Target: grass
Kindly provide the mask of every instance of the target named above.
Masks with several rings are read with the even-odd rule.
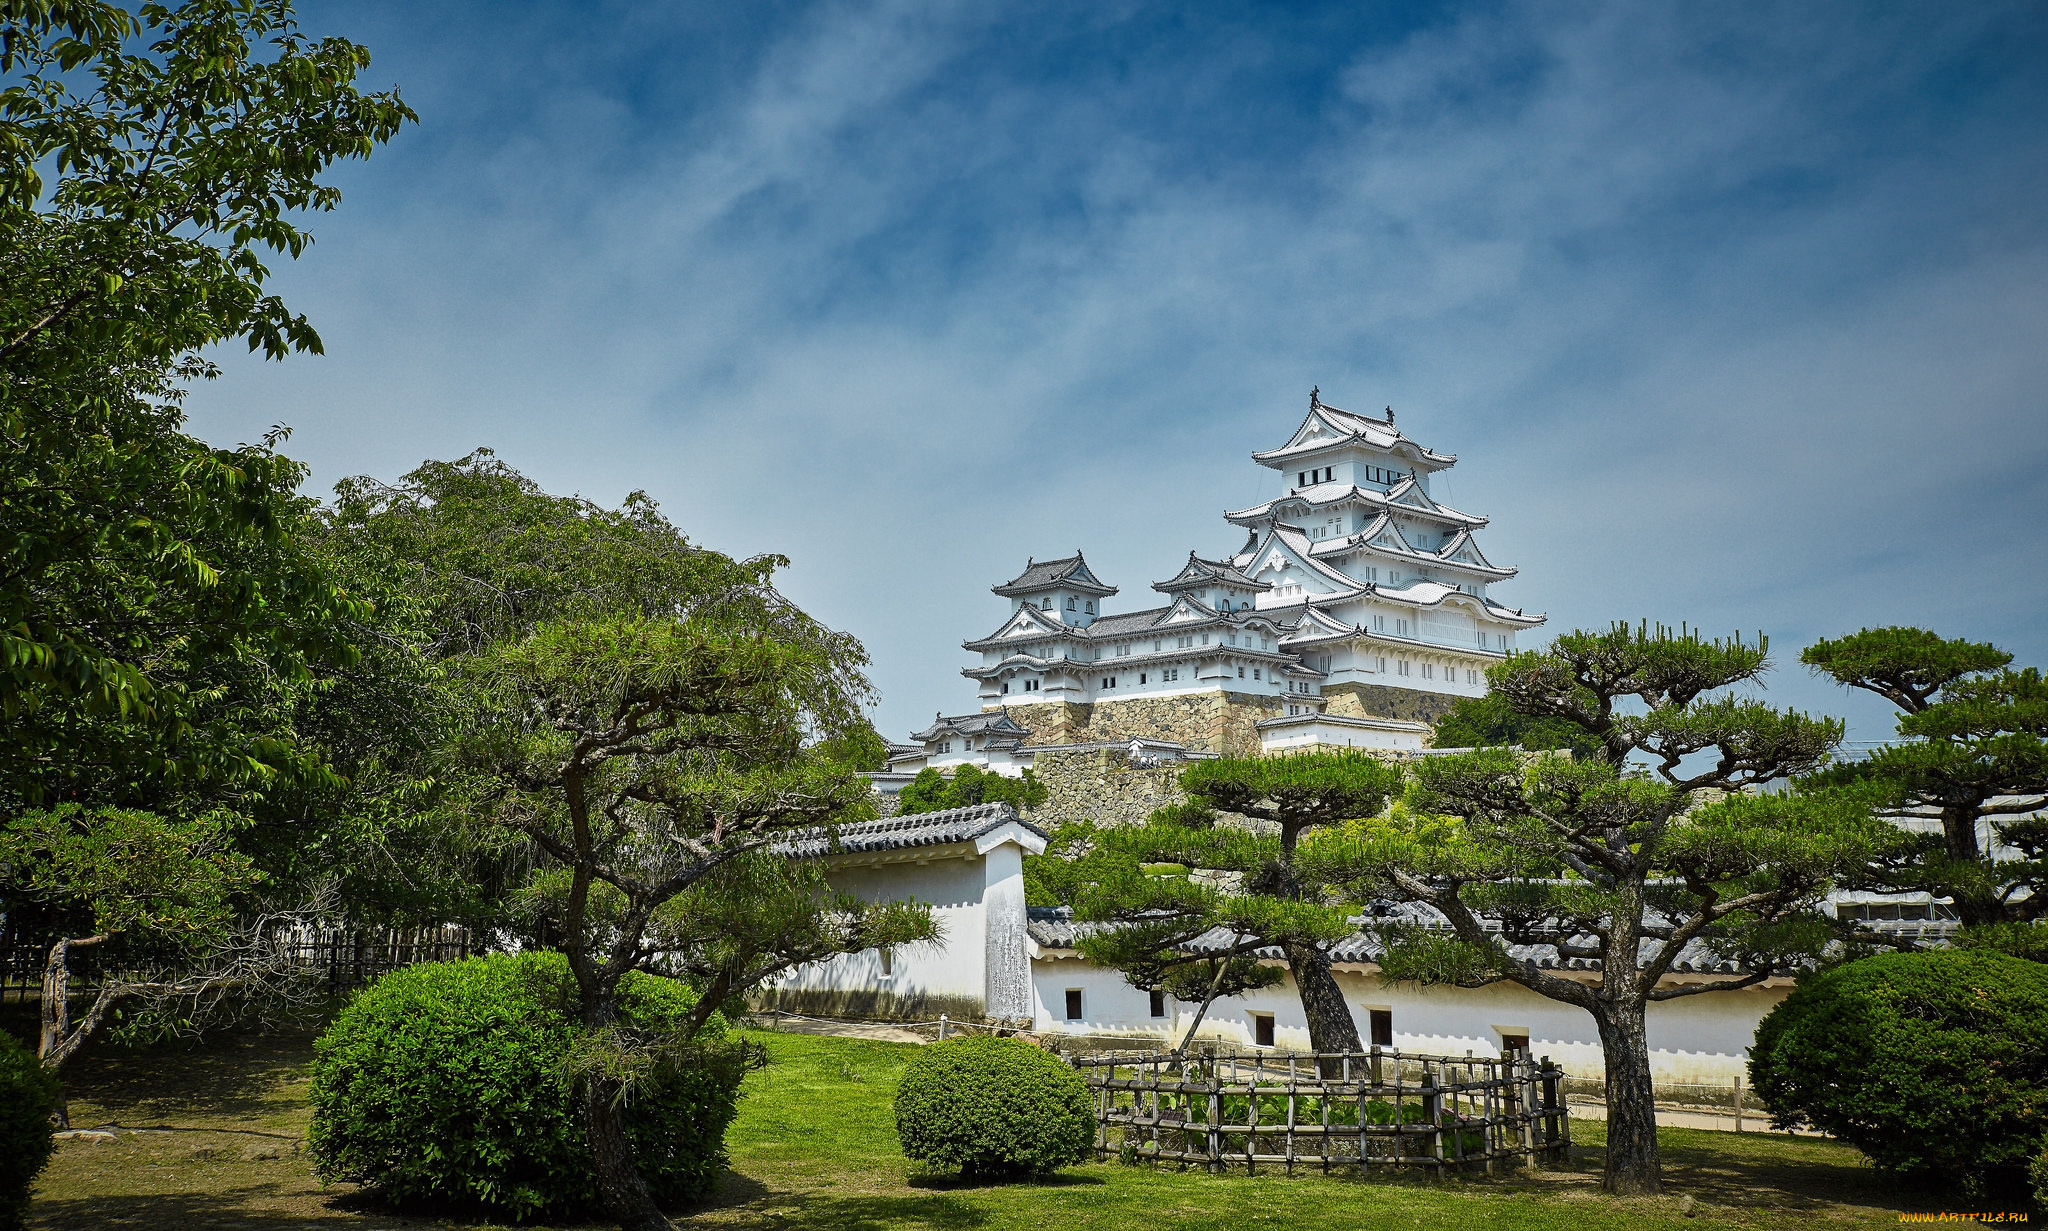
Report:
[[[764,1035],[772,1063],[749,1078],[748,1094],[730,1137],[731,1170],[716,1200],[686,1225],[750,1231],[1020,1231],[1242,1227],[1526,1228],[1532,1231],[1600,1231],[1654,1227],[1894,1226],[1904,1200],[1850,1148],[1826,1140],[1677,1129],[1662,1130],[1668,1196],[1618,1201],[1596,1190],[1603,1124],[1576,1120],[1579,1170],[1496,1180],[1472,1179],[1447,1183],[1309,1175],[1213,1176],[1107,1163],[1075,1167],[1046,1182],[972,1185],[907,1164],[896,1144],[890,1098],[911,1045],[777,1033]],[[310,1114],[304,1100],[307,1038],[225,1039],[189,1052],[87,1054],[68,1075],[74,1126],[122,1125],[112,1142],[66,1141],[39,1183],[32,1226],[57,1229],[133,1228],[137,1231],[478,1228],[489,1224],[396,1216],[345,1186],[323,1189],[296,1148]]]

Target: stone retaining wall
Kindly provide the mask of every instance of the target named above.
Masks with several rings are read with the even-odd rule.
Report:
[[[1123,741],[1140,738],[1178,742],[1191,748],[1231,756],[1256,756],[1261,749],[1255,723],[1287,713],[1284,697],[1219,690],[1210,692],[1100,700],[1091,704],[1051,702],[1003,707],[1012,719],[1032,732],[1025,742],[1033,746]]]
[[[1184,765],[1132,767],[1127,752],[1117,748],[1061,753],[1040,753],[1034,760],[1033,774],[1049,790],[1045,803],[1024,813],[1025,817],[1049,832],[1067,822],[1087,820],[1106,826],[1137,824],[1161,807],[1186,801],[1177,780]]]
[[[1325,712],[1335,716],[1390,718],[1425,722],[1433,725],[1449,714],[1459,698],[1455,696],[1385,685],[1339,684],[1324,687],[1323,694],[1327,701]]]

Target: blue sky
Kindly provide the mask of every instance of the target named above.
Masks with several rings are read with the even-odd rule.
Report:
[[[399,85],[423,122],[338,178],[346,198],[276,287],[322,331],[328,354],[268,364],[234,354],[189,403],[195,432],[227,444],[287,422],[321,492],[350,473],[386,477],[487,444],[549,488],[609,503],[644,488],[698,541],[730,552],[788,554],[787,592],[870,647],[887,736],[975,705],[958,642],[993,629],[1006,605],[986,591],[1025,562],[1082,548],[1130,610],[1187,554],[1237,545],[1219,513],[1276,493],[1247,455],[1285,439],[1315,385],[1338,407],[1395,410],[1408,433],[1459,458],[1448,498],[1494,519],[1481,544],[1523,574],[1498,594],[1567,628],[1642,617],[1769,632],[1780,662],[1769,697],[1850,716],[1861,739],[1887,734],[1887,710],[1806,678],[1797,647],[1866,624],[1917,622],[2048,663],[2048,551],[2041,532],[2048,440],[2048,9],[2038,4],[1151,5],[1110,3],[387,4],[305,2],[306,27],[369,45],[371,86]]]

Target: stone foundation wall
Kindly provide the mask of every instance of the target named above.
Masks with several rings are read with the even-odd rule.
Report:
[[[1213,692],[1103,700],[1090,704],[1057,702],[1005,707],[1011,719],[1032,731],[1025,743],[1035,746],[1122,741],[1138,738],[1164,740],[1227,756],[1258,756],[1261,747],[1255,723],[1286,714],[1285,698],[1218,690]]]
[[[1395,718],[1434,724],[1450,713],[1458,698],[1451,695],[1383,685],[1337,684],[1324,687],[1323,694],[1327,701],[1325,712],[1335,716]]]
[[[1131,766],[1126,752],[1117,748],[1040,755],[1036,757],[1032,773],[1049,790],[1045,803],[1025,813],[1025,817],[1049,832],[1068,822],[1087,820],[1106,826],[1137,824],[1160,807],[1186,802],[1177,782],[1182,765],[1148,768]]]

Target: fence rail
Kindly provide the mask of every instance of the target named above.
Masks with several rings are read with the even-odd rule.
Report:
[[[1436,1175],[1480,1169],[1490,1174],[1530,1159],[1540,1165],[1560,1165],[1569,1158],[1570,1128],[1562,1090],[1563,1072],[1546,1059],[1426,1056],[1375,1047],[1370,1052],[1290,1055],[1210,1046],[1191,1053],[1111,1054],[1071,1057],[1095,1097],[1098,1157],[1197,1165],[1216,1173],[1234,1165],[1298,1167],[1424,1170]]]
[[[388,972],[422,962],[455,961],[484,951],[482,943],[465,929],[452,928],[409,931],[308,933],[275,940],[273,950],[285,963],[319,977],[331,991],[341,991],[363,986]],[[0,949],[0,1003],[39,998],[48,951],[38,946],[20,944]],[[103,965],[92,955],[74,960],[73,995],[88,993],[106,979],[139,976],[147,972]]]

